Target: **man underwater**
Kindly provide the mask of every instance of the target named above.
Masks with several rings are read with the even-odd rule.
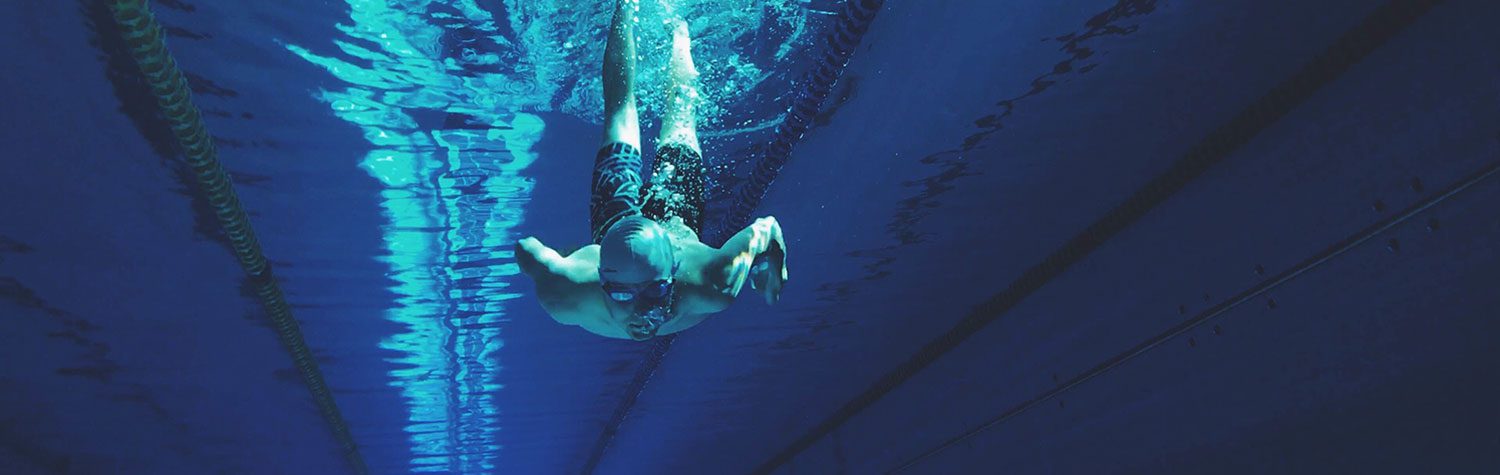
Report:
[[[669,90],[650,183],[643,186],[641,176],[640,131],[633,87],[636,55],[634,28],[637,0],[620,0],[616,6],[605,51],[603,75],[605,129],[602,147],[596,156],[590,204],[593,243],[564,257],[532,236],[517,242],[516,256],[522,270],[534,280],[542,307],[559,323],[574,325],[601,336],[644,341],[657,335],[680,332],[727,308],[748,280],[772,305],[779,300],[782,285],[788,277],[782,231],[774,217],[762,217],[716,249],[701,242],[705,181],[693,109],[698,74],[692,62],[687,24],[679,19],[673,23]]]

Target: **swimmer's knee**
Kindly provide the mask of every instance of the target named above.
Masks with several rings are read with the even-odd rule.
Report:
[[[618,142],[630,145],[638,150],[641,150],[639,126],[633,113],[616,113],[606,119],[602,144],[606,145]]]
[[[688,149],[701,156],[700,144],[695,129],[690,125],[676,127],[664,128],[657,142],[657,148],[678,147],[682,147]]]

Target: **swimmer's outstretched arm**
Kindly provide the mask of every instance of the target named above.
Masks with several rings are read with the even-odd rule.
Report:
[[[528,237],[517,242],[514,250],[517,261],[522,272],[533,278],[534,280],[551,278],[556,274],[550,270],[557,262],[563,259],[561,255],[551,248],[546,246],[534,237]]]
[[[767,216],[759,219],[727,241],[719,250],[714,265],[723,269],[725,292],[736,297],[744,284],[748,281],[761,291],[769,305],[779,301],[782,285],[789,277],[786,266],[786,246],[780,225],[774,217]]]
[[[580,302],[582,289],[590,288],[589,272],[594,270],[597,263],[597,256],[590,263],[588,257],[595,255],[582,249],[569,256],[563,256],[532,236],[516,242],[515,255],[522,272],[532,278],[536,285],[538,300],[554,319],[565,324],[576,324],[573,320]],[[597,276],[592,281],[597,286]]]

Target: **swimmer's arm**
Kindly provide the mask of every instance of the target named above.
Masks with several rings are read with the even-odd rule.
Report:
[[[773,304],[779,300],[782,283],[789,277],[785,266],[786,248],[781,228],[774,217],[767,216],[759,219],[727,241],[717,252],[712,268],[721,274],[713,281],[723,286],[722,291],[732,297],[736,297],[745,283],[752,278],[752,265],[758,257],[764,256],[769,267],[757,284],[767,302]]]
[[[554,250],[546,246],[534,237],[528,237],[517,242],[514,250],[516,259],[521,270],[535,281],[540,282],[544,279],[550,278],[554,273],[550,272],[550,263],[560,260],[561,256]]]
[[[529,237],[518,242],[515,249],[517,261],[522,271],[533,279],[536,284],[538,298],[544,308],[554,320],[564,324],[577,325],[578,308],[582,302],[578,290],[582,287],[578,270],[581,264],[574,257],[583,252],[577,252],[569,256],[563,256],[553,249],[546,246],[534,237]]]

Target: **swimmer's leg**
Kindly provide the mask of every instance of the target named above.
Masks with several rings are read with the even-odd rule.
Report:
[[[639,0],[618,0],[607,39],[602,74],[604,101],[604,145],[619,142],[627,144],[639,150],[640,146],[639,121],[634,90],[636,47],[634,29]]]
[[[644,191],[642,211],[647,217],[665,222],[679,217],[689,229],[701,234],[705,204],[705,173],[699,141],[695,130],[694,103],[697,97],[695,82],[698,74],[692,62],[687,25],[678,19],[674,24],[672,55],[669,61],[669,72],[672,83],[668,89],[661,136],[658,141],[656,156],[652,166],[652,177]]]
[[[701,155],[701,151],[695,128],[694,103],[698,96],[696,81],[698,74],[691,56],[690,38],[686,22],[679,19],[674,21],[672,36],[672,49],[669,61],[669,76],[671,83],[667,89],[661,134],[658,141],[658,145],[681,144]]]
[[[635,13],[638,8],[638,0],[618,0],[607,41],[602,73],[605,107],[603,144],[596,155],[591,186],[590,211],[590,226],[594,243],[600,243],[604,235],[612,225],[625,217],[640,214],[642,181],[640,174],[642,165],[638,116],[633,86],[636,54],[634,34]]]

